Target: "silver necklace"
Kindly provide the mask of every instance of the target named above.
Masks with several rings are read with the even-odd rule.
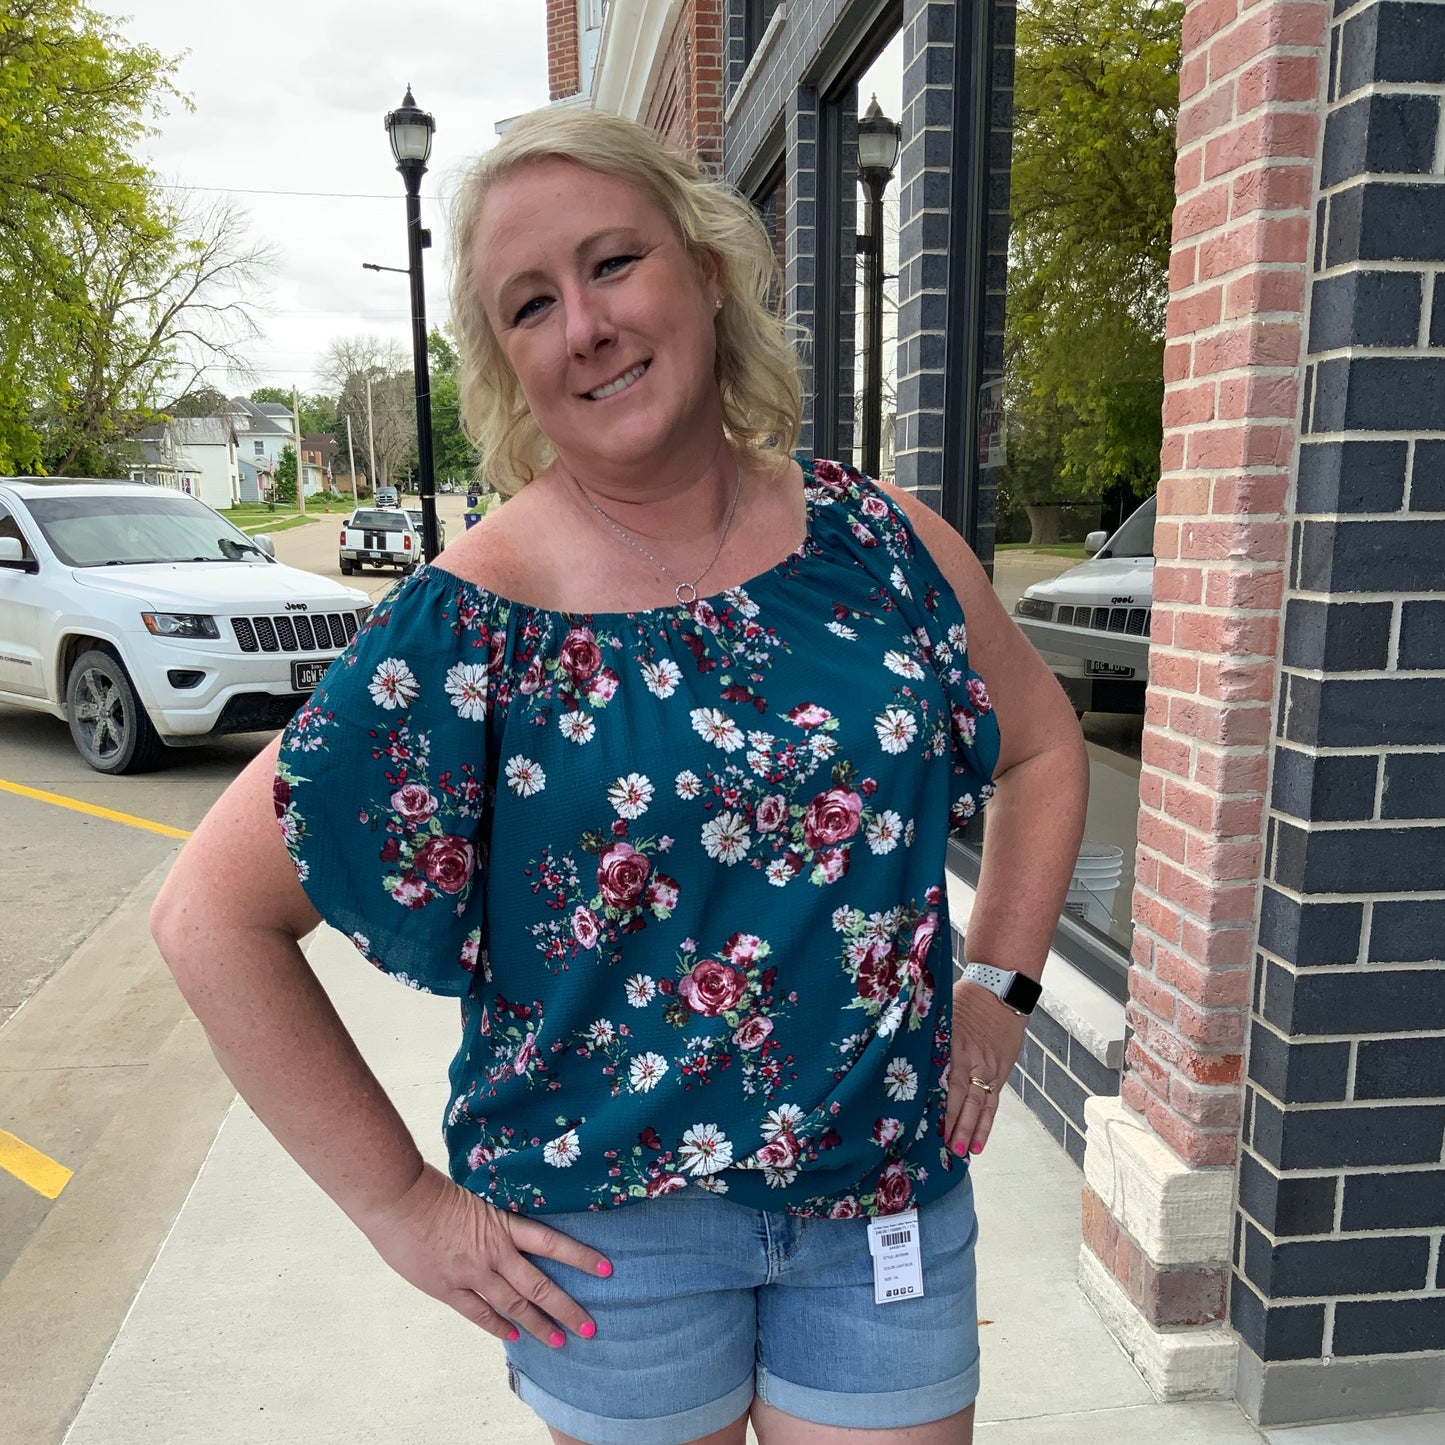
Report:
[[[692,582],[682,580],[664,563],[644,547],[629,530],[620,525],[589,497],[575,476],[568,472],[583,499],[615,533],[654,564],[675,583],[675,595],[680,606],[690,606],[699,596],[698,585],[716,563],[729,533],[741,491],[741,469],[738,467],[732,498],[716,548],[708,563]]]

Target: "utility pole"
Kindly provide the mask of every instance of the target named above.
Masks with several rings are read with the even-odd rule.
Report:
[[[367,406],[369,466],[372,474],[370,478],[374,498],[378,480],[375,474],[377,469],[374,434],[372,399],[372,379],[369,373],[367,379]]]
[[[348,453],[354,508],[359,507],[359,499],[355,469],[351,419],[349,413],[345,417],[347,429]]]
[[[302,459],[299,407],[299,394],[297,388],[293,386],[293,424],[295,439],[296,465],[296,484],[299,514],[304,517],[306,513],[303,458]]]

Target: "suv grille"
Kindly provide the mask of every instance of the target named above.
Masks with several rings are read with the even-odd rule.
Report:
[[[1147,608],[1060,606],[1054,620],[1060,624],[1134,636],[1150,636],[1151,611]]]
[[[355,612],[348,611],[335,613],[276,615],[232,618],[232,628],[238,644],[244,653],[339,651],[357,634],[358,626]]]

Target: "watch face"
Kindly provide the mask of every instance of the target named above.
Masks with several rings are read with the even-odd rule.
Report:
[[[1002,999],[1008,1006],[1024,1014],[1031,1013],[1040,998],[1042,990],[1040,983],[1017,972]]]

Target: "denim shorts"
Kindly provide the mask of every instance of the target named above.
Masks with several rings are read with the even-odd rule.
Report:
[[[788,1415],[823,1425],[883,1429],[929,1423],[965,1410],[978,1393],[979,1365],[974,1247],[978,1232],[968,1172],[948,1194],[919,1210],[924,1297],[876,1306],[866,1220],[814,1219],[753,1210],[696,1187],[606,1211],[542,1215],[542,1222],[605,1253],[615,1270],[606,1280],[538,1256],[534,1261],[594,1317],[598,1333],[588,1341],[568,1332],[565,1345],[554,1350],[526,1333],[506,1347],[511,1389],[549,1425],[590,1445],[683,1445],[736,1421],[757,1397]]]

